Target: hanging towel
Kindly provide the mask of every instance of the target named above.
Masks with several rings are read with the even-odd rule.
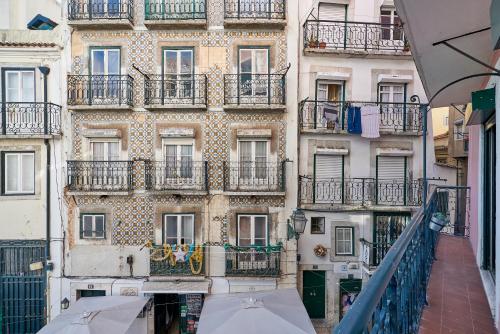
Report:
[[[360,107],[356,107],[350,106],[348,109],[348,132],[352,134],[360,134],[362,133],[361,112]]]
[[[361,124],[362,132],[361,136],[367,138],[379,138],[380,136],[379,130],[380,124],[380,112],[378,106],[362,106],[361,109]]]

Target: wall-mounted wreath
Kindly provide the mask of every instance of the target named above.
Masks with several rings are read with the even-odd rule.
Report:
[[[318,257],[323,257],[327,255],[327,248],[320,244],[316,245],[314,249],[313,248],[314,254]]]

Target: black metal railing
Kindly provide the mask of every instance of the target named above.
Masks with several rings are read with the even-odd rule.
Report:
[[[331,204],[371,206],[375,205],[386,206],[420,206],[422,201],[423,184],[421,180],[378,180],[374,178],[349,178],[316,179],[306,176],[299,176],[299,198],[301,204]]]
[[[0,134],[5,135],[39,135],[41,134],[52,135],[61,133],[61,106],[52,103],[36,102],[2,102],[0,113]]]
[[[375,50],[399,52],[409,51],[409,46],[405,39],[404,33],[402,25],[386,24],[366,22],[333,21],[323,20],[307,20],[304,25],[304,34],[303,38],[304,48],[311,49],[344,50],[362,50],[366,51]]]
[[[145,79],[145,104],[148,105],[207,105],[207,92],[208,86],[207,77],[204,73],[197,75],[148,75]]]
[[[224,191],[250,192],[281,192],[285,191],[285,162],[279,163],[272,163],[249,161],[244,162],[223,162],[224,176]]]
[[[286,74],[226,74],[224,77],[224,105],[253,105],[257,104],[274,105],[284,105],[286,102]]]
[[[206,19],[206,0],[145,0],[145,20],[181,20],[202,19]]]
[[[127,19],[132,22],[133,20],[133,12],[134,4],[133,0],[68,0],[68,17],[69,21],[88,20],[106,20]]]
[[[224,0],[224,13],[226,19],[281,19],[281,20],[286,18],[286,0]]]
[[[253,276],[266,277],[276,277],[280,275],[280,271],[281,249],[278,247],[268,247],[264,246],[260,247],[252,246],[247,247],[235,246],[227,246],[225,252],[225,260],[226,268],[225,272],[226,276],[240,276],[249,277]]]
[[[68,75],[68,105],[127,105],[131,106],[133,103],[133,78],[129,75]]]
[[[153,245],[150,249],[150,276],[205,276],[205,255],[204,248],[200,245],[166,245]],[[178,249],[176,248],[181,247],[185,255],[184,258],[177,258],[173,253]]]
[[[151,190],[189,190],[208,191],[208,161],[197,161],[175,162],[171,163],[164,161],[148,161],[145,162],[146,189]]]
[[[397,239],[393,240],[392,242],[384,241],[380,242],[372,243],[364,239],[360,240],[363,248],[362,252],[364,255],[363,262],[366,267],[371,268],[377,267],[380,264],[391,247]]]
[[[336,132],[341,131],[349,131],[349,112],[354,113],[357,108],[361,109],[360,114],[363,107],[377,107],[379,114],[379,127],[380,131],[399,133],[406,133],[410,132],[419,133],[422,131],[422,116],[420,110],[422,104],[406,102],[402,103],[378,102],[343,101],[339,102],[331,101],[305,100],[300,103],[299,110],[300,129],[305,130],[320,130]]]
[[[69,189],[73,191],[128,191],[133,189],[133,176],[132,171],[133,165],[133,161],[77,161],[73,160],[67,162],[67,176]]]

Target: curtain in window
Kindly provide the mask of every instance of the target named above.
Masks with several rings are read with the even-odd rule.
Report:
[[[239,144],[239,168],[240,178],[250,179],[252,174],[252,142],[248,141],[241,141]]]
[[[259,141],[255,142],[255,177],[258,179],[265,179],[267,176],[267,142],[265,141]]]
[[[193,172],[193,160],[192,162],[193,149],[192,145],[181,145],[180,160],[181,160],[180,169],[180,173],[181,177],[186,178],[192,178]]]

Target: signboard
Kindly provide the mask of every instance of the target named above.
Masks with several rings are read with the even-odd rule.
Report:
[[[203,305],[203,294],[186,294],[184,295],[179,295],[180,307],[180,334],[192,334],[196,333]]]

